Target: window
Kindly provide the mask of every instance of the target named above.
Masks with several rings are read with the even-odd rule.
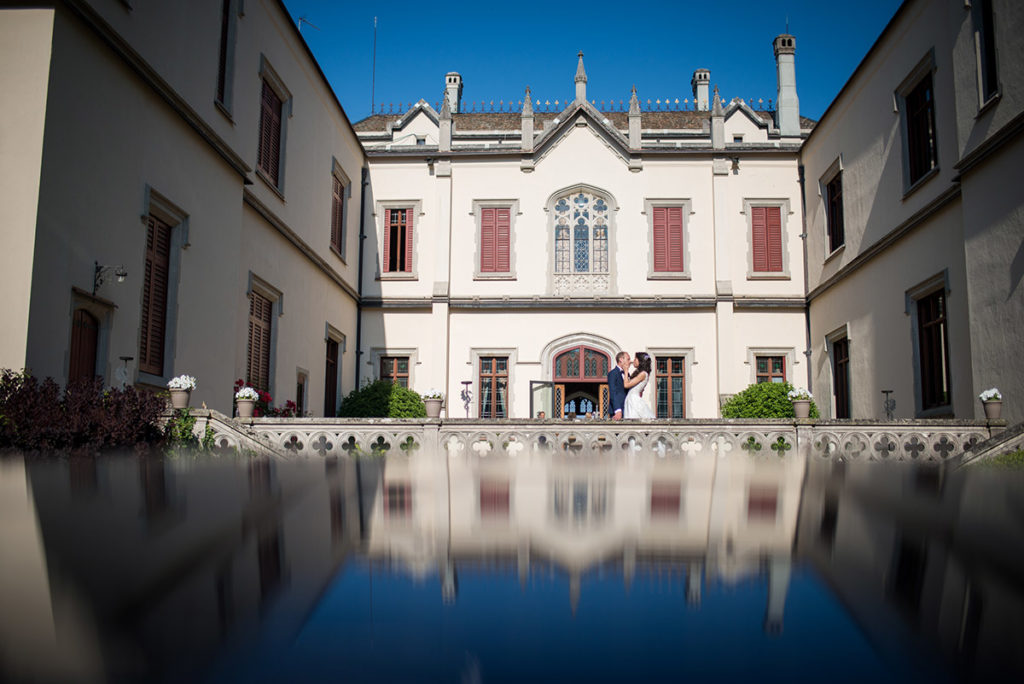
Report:
[[[411,273],[413,269],[413,226],[412,209],[387,209],[385,219],[384,254],[383,252],[384,271],[391,273]]]
[[[750,206],[751,241],[752,247],[752,273],[765,273],[780,274],[784,273],[781,207],[777,206]]]
[[[656,418],[685,418],[685,358],[681,356],[674,356],[662,357],[658,356],[656,360],[655,372],[656,388]]]
[[[578,191],[559,198],[555,204],[555,273],[607,273],[609,269],[608,242],[608,205],[604,199],[590,192]]]
[[[143,280],[143,292],[140,328],[139,371],[162,377],[164,372],[165,342],[165,335],[167,327],[167,306],[171,245],[171,227],[165,222],[150,214],[147,221],[146,253]]]
[[[250,297],[247,362],[247,383],[260,390],[269,391],[270,385],[271,337],[273,302],[262,294],[252,290]]]
[[[336,174],[332,178],[332,199],[330,244],[331,248],[344,258],[345,235],[344,216],[344,200],[346,189],[341,179]]]
[[[297,373],[296,384],[296,397],[295,401],[296,405],[296,415],[300,417],[304,416],[306,407],[306,391],[308,376],[305,372],[299,371]]]
[[[756,369],[755,378],[757,383],[769,382],[778,383],[782,383],[786,382],[785,361],[785,356],[756,356]]]
[[[652,208],[653,252],[653,269],[654,273],[679,272],[684,272],[683,233],[683,206],[657,206]]]
[[[258,169],[275,188],[280,189],[280,173],[283,102],[269,82],[265,78],[262,83],[261,111],[260,120],[260,135],[258,151]]]
[[[481,356],[479,360],[479,418],[507,418],[508,357],[504,357]]]
[[[480,260],[479,269],[480,273],[511,273],[510,260],[511,210],[507,207],[482,207],[480,211]]]
[[[826,185],[826,210],[829,246],[829,253],[834,252],[845,243],[842,191],[842,171],[840,170]]]
[[[991,0],[972,0],[971,6],[978,66],[978,78],[980,98],[982,105],[992,99],[999,92],[994,34],[993,10]]]
[[[387,380],[405,387],[409,387],[409,357],[405,356],[382,356],[380,359],[380,380]]]
[[[945,290],[939,290],[918,299],[916,303],[917,311],[917,327],[920,374],[921,408],[926,411],[932,409],[948,406],[951,402],[949,374],[948,341]]]
[[[935,127],[934,94],[932,73],[933,61],[930,53],[898,90],[902,114],[902,131],[904,135],[904,158],[905,190],[909,190],[937,167],[937,141]]]
[[[835,419],[847,419],[851,417],[849,384],[850,380],[849,373],[849,340],[845,337],[831,341],[831,349],[835,404]]]
[[[221,105],[226,112],[230,112],[233,70],[235,33],[236,29],[235,22],[235,12],[232,11],[232,7],[237,0],[223,0],[221,7],[220,47],[219,51],[216,93],[216,102]]]
[[[335,417],[338,406],[338,381],[339,350],[340,346],[338,341],[330,338],[326,339],[325,382],[324,417]]]

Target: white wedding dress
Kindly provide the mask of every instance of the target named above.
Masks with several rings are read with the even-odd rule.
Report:
[[[641,395],[651,376],[648,375],[645,379],[630,389],[625,399],[623,415],[625,419],[654,419],[655,415],[648,402]]]

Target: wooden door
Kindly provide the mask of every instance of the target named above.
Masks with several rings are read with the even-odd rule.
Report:
[[[604,416],[611,417],[610,404],[610,392],[609,387],[606,383],[599,385],[599,399],[598,403],[599,407],[599,415]]]
[[[68,381],[72,382],[76,380],[87,380],[95,378],[97,345],[99,326],[98,320],[84,309],[77,309],[73,315],[69,370]]]

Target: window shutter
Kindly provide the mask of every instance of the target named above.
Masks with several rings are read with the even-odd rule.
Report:
[[[481,210],[481,256],[480,271],[485,273],[496,271],[496,215],[498,210],[494,208],[485,208]]]
[[[667,248],[668,248],[667,232],[668,228],[667,223],[667,208],[663,207],[655,207],[653,210],[653,231],[654,271],[659,272],[668,270]]]
[[[413,209],[404,209],[406,230],[405,237],[405,258],[404,271],[410,273],[413,271]]]
[[[778,207],[767,207],[766,211],[767,257],[768,261],[766,270],[774,272],[783,272],[783,259],[781,229],[781,209]]]
[[[282,102],[265,79],[263,83],[260,128],[260,148],[258,158],[258,164],[262,171],[268,175],[270,179],[275,185],[279,185],[279,168],[281,124]]]
[[[385,212],[384,237],[383,244],[383,264],[382,271],[387,273],[390,269],[390,249],[392,225],[392,212],[396,210],[387,209]]]
[[[666,209],[667,227],[667,270],[674,272],[683,272],[683,240],[682,207],[672,207]]]
[[[753,271],[758,272],[768,271],[767,239],[767,207],[751,207],[752,240],[753,260]]]
[[[495,270],[502,273],[510,272],[510,208],[501,208],[496,210],[495,223]]]
[[[271,333],[271,316],[272,302],[256,292],[251,292],[250,299],[249,335],[248,372],[248,383],[260,390],[269,390],[270,341]]]
[[[144,274],[142,311],[140,323],[140,341],[139,362],[141,371],[157,375],[163,375],[164,349],[164,340],[166,328],[166,306],[169,270],[170,240],[171,227],[150,215],[147,227],[147,247]]]
[[[343,187],[341,182],[337,177],[333,177],[332,207],[331,228],[331,245],[341,252],[343,211]]]

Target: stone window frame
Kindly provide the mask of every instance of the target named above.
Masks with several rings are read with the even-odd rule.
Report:
[[[473,399],[470,414],[470,418],[479,418],[480,378],[479,366],[481,357],[504,356],[508,358],[508,379],[506,403],[507,411],[506,419],[514,417],[513,405],[514,395],[514,370],[518,361],[518,347],[475,347],[470,349],[470,358],[469,363],[471,371]],[[451,410],[450,404],[446,400],[446,406]]]
[[[255,169],[255,173],[283,202],[285,194],[286,160],[288,121],[293,117],[293,105],[294,99],[290,91],[270,63],[266,55],[260,53],[259,76],[261,84],[265,81],[271,88],[282,102],[281,111],[281,128],[278,155],[278,179],[276,183],[264,173],[257,162]],[[256,121],[259,127],[259,114]],[[262,100],[259,107],[262,112]]]
[[[692,198],[644,198],[644,213],[646,218],[648,255],[647,261],[648,269],[647,280],[691,280],[690,222],[689,217],[695,213],[692,209]],[[654,271],[654,209],[662,207],[673,208],[679,207],[682,211],[682,235],[683,271]]]
[[[413,200],[379,200],[375,201],[374,220],[377,225],[377,247],[378,251],[376,281],[415,281],[419,279],[418,274],[419,260],[418,256],[420,239],[422,231],[422,200]],[[410,210],[413,217],[413,236],[412,265],[410,272],[399,271],[393,272],[385,271],[383,262],[384,248],[384,242],[387,238],[387,227],[386,222],[387,210],[404,209]]]
[[[371,365],[372,373],[366,377],[372,379],[372,381],[378,381],[382,379],[380,375],[380,361],[382,357],[408,357],[409,361],[409,377],[408,388],[413,390],[416,386],[415,382],[416,368],[419,364],[418,355],[418,348],[412,347],[372,347],[369,353],[367,363]]]
[[[844,251],[846,240],[845,188],[843,194],[843,224],[842,228],[843,242],[834,249],[831,248],[830,230],[829,221],[830,220],[828,194],[828,187],[838,176],[841,181],[844,168],[842,154],[840,154],[819,178],[818,185],[818,196],[822,205],[822,214],[824,218],[823,235],[824,263],[836,257]]]
[[[1000,60],[998,47],[995,43],[995,15],[991,0],[974,0],[970,2],[972,37],[976,67],[976,72],[978,95],[978,116],[980,116],[1002,97],[1002,85],[999,75],[999,66]],[[985,50],[982,43],[991,46],[991,67],[995,82],[995,89],[986,97],[985,77],[987,72]],[[991,24],[986,32],[985,21],[986,9]]]
[[[747,347],[746,352],[746,364],[750,367],[749,376],[749,384],[756,384],[757,371],[756,362],[756,358],[762,356],[783,356],[787,365],[785,372],[785,380],[795,387],[799,386],[793,382],[796,371],[797,360],[795,348],[775,346],[776,347]]]
[[[652,358],[653,368],[656,369],[656,361],[658,357],[684,357],[685,397],[684,408],[685,414],[688,418],[693,416],[693,392],[689,391],[692,386],[692,367],[698,363],[694,360],[694,347],[653,347],[646,350]],[[655,393],[654,410],[657,411],[657,397]],[[656,382],[657,378],[655,373],[655,382],[654,391],[657,391]]]
[[[828,389],[830,394],[828,404],[830,417],[836,417],[836,384],[833,354],[833,343],[846,338],[852,360],[852,340],[849,329],[849,322],[846,322],[824,335],[824,356],[828,361],[827,366],[829,377]],[[847,390],[850,403],[850,409],[851,417],[853,412],[852,389],[852,374],[848,380]],[[822,407],[819,402],[819,411]]]
[[[953,357],[949,332],[950,322],[950,294],[948,269],[945,269],[905,291],[905,313],[910,319],[913,368],[914,410],[915,418],[953,417],[953,382],[951,361]],[[922,408],[923,404],[922,374],[920,353],[919,320],[917,302],[921,299],[940,291],[944,292],[946,309],[946,363],[948,367],[949,400],[947,404],[930,408],[926,410]]]
[[[222,99],[215,86],[214,105],[228,120],[233,122],[233,99],[235,67],[235,58],[238,28],[238,18],[243,15],[243,0],[225,0],[228,4],[228,12],[225,42],[224,83],[224,91]],[[218,76],[220,66],[218,54]]]
[[[469,215],[474,217],[475,237],[474,271],[473,280],[516,280],[517,267],[516,248],[516,231],[517,217],[521,215],[519,199],[489,199],[487,200],[473,200]],[[508,208],[510,215],[509,242],[509,272],[481,272],[482,246],[482,229],[481,224],[482,210],[488,208]],[[416,237],[414,232],[414,241]]]
[[[608,275],[608,286],[606,291],[590,293],[592,294],[613,295],[616,291],[616,261],[618,229],[616,216],[621,207],[615,196],[609,191],[587,183],[575,183],[561,188],[552,193],[545,202],[544,209],[547,216],[546,224],[545,245],[548,251],[547,260],[547,294],[555,293],[555,276],[574,275],[558,273],[556,269],[555,232],[555,216],[554,207],[558,199],[575,192],[586,192],[599,196],[608,203],[608,272],[577,274],[583,276]]]
[[[747,280],[791,280],[790,261],[788,230],[789,216],[793,215],[789,198],[744,198],[742,213],[745,217]],[[782,271],[755,271],[753,264],[753,236],[752,211],[753,207],[778,207],[780,211],[780,236],[782,256]]]

